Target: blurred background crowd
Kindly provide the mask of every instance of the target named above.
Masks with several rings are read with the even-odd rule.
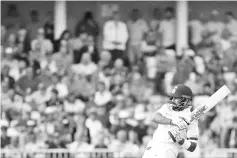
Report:
[[[151,20],[144,20],[141,11],[135,7],[125,21],[120,20],[120,14],[119,10],[114,11],[111,19],[101,27],[93,17],[93,13],[89,11],[85,13],[83,18],[77,23],[74,30],[65,30],[59,39],[54,40],[54,24],[51,15],[42,26],[37,26],[37,13],[32,11],[30,16],[31,22],[27,23],[12,31],[11,26],[7,24],[1,25],[1,148],[8,149],[21,149],[30,150],[63,148],[71,150],[79,149],[84,150],[91,150],[97,148],[105,148],[121,152],[125,156],[138,157],[142,155],[145,148],[157,126],[151,122],[149,117],[167,101],[166,94],[170,92],[173,86],[177,84],[186,84],[191,88],[195,96],[193,102],[194,108],[224,84],[232,90],[232,94],[212,110],[200,120],[200,148],[232,148],[237,148],[237,20],[232,12],[226,11],[223,19],[218,19],[218,11],[214,10],[207,14],[202,14],[196,19],[189,21],[189,47],[183,49],[182,55],[177,55],[175,51],[175,12],[173,8],[168,7],[163,11],[154,8]]]

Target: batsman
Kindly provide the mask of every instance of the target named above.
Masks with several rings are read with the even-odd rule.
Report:
[[[184,149],[193,152],[196,148],[199,135],[198,122],[199,121],[195,121],[190,124],[185,118],[186,117],[191,114],[192,102],[192,97],[193,95],[191,89],[185,85],[179,84],[174,87],[172,91],[169,95],[169,99],[166,104],[163,105],[160,109],[156,111],[152,119],[158,126],[155,132],[154,132],[152,140],[148,144],[145,152],[144,153],[143,158],[177,158],[180,149]]]

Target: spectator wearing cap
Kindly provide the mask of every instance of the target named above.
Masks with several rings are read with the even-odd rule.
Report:
[[[129,39],[129,45],[128,52],[129,60],[131,64],[135,64],[139,62],[140,61],[142,57],[142,53],[140,50],[141,43],[144,35],[148,30],[148,26],[145,20],[143,19],[142,18],[141,13],[139,9],[132,9],[131,13],[130,14],[130,19],[127,23],[130,38]]]
[[[162,46],[166,48],[167,49],[171,49],[175,50],[175,41],[176,37],[175,37],[176,35],[175,30],[176,25],[175,22],[176,24],[174,17],[174,9],[170,7],[167,7],[165,10],[165,18],[162,22],[161,20],[159,31],[161,33],[161,37],[162,41],[161,39]]]
[[[42,52],[41,56],[45,56],[45,54],[50,53],[54,52],[53,51],[53,45],[51,41],[45,38],[45,32],[43,28],[39,28],[37,33],[37,37],[31,42],[31,49],[34,50],[35,50],[35,49],[37,45],[37,44],[40,46],[41,54]]]
[[[112,61],[114,61],[118,58],[124,59],[124,52],[126,49],[126,44],[128,40],[128,30],[126,24],[120,20],[120,16],[118,11],[114,11],[113,14],[112,20],[105,22],[103,29],[103,49],[104,49],[110,52],[112,57]]]
[[[98,85],[98,90],[95,92],[94,101],[97,106],[104,106],[112,100],[112,95],[110,91],[106,90],[105,83],[101,82],[99,82]]]
[[[225,18],[226,22],[225,26],[230,32],[232,36],[237,36],[237,28],[236,30],[237,26],[237,20],[236,20],[234,15],[233,12],[229,11],[228,10],[225,14]]]

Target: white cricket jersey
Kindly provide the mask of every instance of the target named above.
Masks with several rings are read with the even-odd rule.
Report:
[[[153,145],[157,143],[173,143],[173,141],[169,135],[168,132],[172,127],[171,125],[167,125],[159,124],[153,136],[152,143]],[[168,103],[165,103],[160,109],[155,112],[158,113],[159,113],[165,117],[170,119],[174,119],[180,117],[187,117],[191,112],[190,108],[185,109],[182,111],[176,111],[172,110],[172,105]],[[199,131],[198,128],[198,122],[196,121],[189,125],[189,126],[187,130],[183,130],[182,132],[183,138],[198,138]],[[177,145],[177,148],[181,148],[180,147],[178,144],[175,144],[175,146]]]

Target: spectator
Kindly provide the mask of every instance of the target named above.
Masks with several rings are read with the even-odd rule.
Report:
[[[233,37],[230,39],[231,43],[231,47],[228,49],[226,51],[223,55],[223,62],[225,71],[233,72],[234,71],[233,66],[233,65],[237,60],[237,51],[236,53],[237,45],[237,37]]]
[[[54,44],[54,52],[58,52],[60,49],[60,48],[62,41],[68,42],[67,43],[68,45],[71,38],[71,32],[68,30],[64,30],[66,31],[63,31],[59,39],[56,40]]]
[[[105,144],[105,137],[104,133],[101,132],[97,137],[96,143],[95,144],[95,148],[104,149],[109,147]]]
[[[152,12],[152,19],[150,20],[150,24],[151,30],[156,32],[156,34],[159,29],[161,20],[161,10],[158,8],[154,8]]]
[[[51,43],[54,43],[54,23],[53,25],[54,19],[53,17],[54,15],[52,11],[48,11],[47,15],[46,16],[46,23],[45,21],[43,28],[44,26],[45,38],[51,41]]]
[[[49,100],[46,102],[44,103],[46,103],[46,107],[50,107],[51,106],[59,108],[62,107],[63,104],[62,100],[59,99],[58,92],[56,89],[52,89],[51,91],[51,95],[49,96],[51,96]]]
[[[190,34],[190,38],[191,48],[197,51],[198,48],[200,43],[201,43],[203,38],[202,35],[204,30],[206,29],[208,22],[207,16],[205,14],[201,13],[199,16],[199,18],[191,20],[189,23]]]
[[[8,127],[4,125],[1,125],[1,147],[2,149],[8,147],[6,146],[10,145],[11,138],[7,135],[7,131]]]
[[[28,25],[27,26],[27,30],[29,30],[30,34],[30,39],[34,39],[36,37],[37,33],[37,29],[41,27],[42,25],[40,19],[39,20],[40,16],[38,10],[34,9],[33,8],[30,12]]]
[[[130,19],[127,24],[130,38],[129,40],[129,44],[128,53],[129,59],[131,64],[135,64],[139,62],[140,61],[142,57],[142,53],[140,50],[141,44],[143,37],[148,30],[148,26],[145,20],[143,19],[142,19],[140,10],[138,9],[133,9],[131,12]]]
[[[175,29],[176,24],[174,23],[176,23],[174,17],[174,9],[170,7],[167,7],[165,10],[165,20],[161,21],[159,31],[161,33],[162,45],[164,47],[167,49],[171,49],[175,50],[175,43],[176,35],[175,31],[176,27]]]
[[[52,88],[53,89],[57,90],[58,96],[59,98],[63,98],[67,96],[69,92],[68,89],[68,88],[65,83],[62,82],[62,77],[57,74],[53,74],[52,77],[52,85],[51,85],[47,88],[47,92],[50,93],[51,93]]]
[[[37,44],[41,45],[40,46],[41,52],[42,53],[41,56],[45,56],[45,54],[50,53],[54,52],[53,51],[53,46],[52,42],[45,37],[45,32],[43,28],[40,28],[38,29],[37,38],[32,41],[31,44],[31,49],[34,50],[36,49]]]
[[[75,65],[76,64],[80,62],[82,54],[83,54],[88,51],[88,47],[86,46],[88,37],[88,34],[85,32],[81,32],[81,34],[72,39],[70,43],[70,48],[71,48],[73,52],[73,57]]]
[[[69,51],[69,47],[67,42],[63,40],[62,40],[60,44],[59,52],[58,52],[52,56],[53,60],[54,61],[58,71],[58,73],[62,75],[68,71],[70,67],[73,62],[72,55]]]
[[[90,76],[94,74],[95,73],[97,69],[97,65],[91,60],[91,55],[88,53],[86,53],[82,55],[81,62],[78,64],[71,65],[73,66],[71,67],[73,72],[75,72],[77,74],[81,74],[86,76]]]
[[[7,82],[8,84],[8,86],[10,89],[14,88],[15,84],[15,80],[9,75],[10,67],[7,65],[5,65],[2,69],[1,75],[1,79],[2,81],[0,82]]]
[[[105,83],[101,82],[99,82],[98,85],[98,89],[95,93],[94,101],[97,106],[104,106],[112,100],[112,97],[111,93],[107,90],[106,91]]]
[[[213,42],[218,42],[220,39],[222,31],[223,31],[224,25],[221,21],[218,20],[219,12],[217,10],[213,10],[211,13],[210,21],[208,22],[207,27],[207,28],[211,35],[210,36],[212,37],[210,37]]]
[[[72,113],[74,114],[79,113],[83,113],[85,109],[86,105],[83,101],[77,98],[76,98],[75,94],[71,93],[70,92],[67,98],[68,99],[64,101],[64,111],[68,113]]]
[[[91,139],[91,143],[94,144],[96,143],[97,137],[99,133],[103,132],[104,129],[102,123],[98,120],[97,113],[96,109],[92,108],[89,112],[89,118],[86,120],[85,124],[86,126],[89,130]]]
[[[37,90],[37,87],[40,81],[39,80],[35,75],[33,71],[33,68],[32,67],[28,67],[26,71],[26,75],[22,76],[17,82],[16,85],[16,89],[18,93],[24,96],[27,94],[29,94]]]
[[[97,23],[93,17],[93,13],[90,11],[88,11],[84,13],[83,19],[78,22],[75,29],[75,35],[77,36],[81,34],[82,32],[86,32],[88,35],[92,35],[95,40],[95,44],[96,43],[98,35],[99,35],[99,27]]]
[[[14,56],[18,54],[17,40],[17,36],[13,33],[10,33],[8,37],[5,45],[5,49],[10,49],[9,48],[11,49]],[[4,50],[6,51],[8,50]]]
[[[125,54],[124,55],[126,49],[126,45],[128,38],[128,32],[126,24],[120,20],[120,16],[118,11],[114,11],[113,14],[113,19],[106,22],[105,22],[103,30],[103,38],[104,36],[103,43],[103,49],[107,50],[111,53],[112,59],[112,61],[114,61],[118,58],[119,58],[123,59]]]
[[[75,141],[70,144],[67,145],[67,146],[70,151],[74,151],[79,149],[82,150],[87,151],[85,150],[90,150],[92,149],[91,145],[88,144],[85,140],[86,137],[85,136],[86,132],[85,134],[86,130],[84,128],[81,132],[77,132],[75,136]],[[86,153],[78,153],[77,152],[76,157],[82,157],[86,156],[86,158],[90,155],[86,155]]]
[[[229,30],[232,36],[237,36],[237,28],[236,30],[237,26],[237,21],[234,16],[234,15],[231,11],[227,11],[225,14],[225,18],[227,19],[225,19],[227,23],[226,23],[225,27]]]
[[[18,46],[18,52],[20,57],[27,57],[27,55],[28,55],[31,48],[30,38],[29,35],[28,31],[24,28],[21,28],[18,32],[18,33],[17,37],[16,42]]]

